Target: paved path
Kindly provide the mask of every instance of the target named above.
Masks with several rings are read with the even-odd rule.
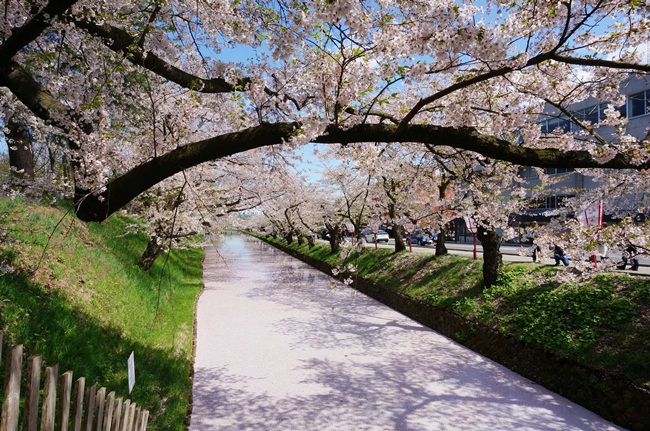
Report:
[[[193,393],[194,401],[190,430],[290,430],[294,431],[431,430],[612,430],[621,429],[584,409],[442,336],[255,239],[235,235],[225,241],[220,251],[207,248],[204,275],[205,287],[198,304],[197,344]]]
[[[505,261],[526,262],[532,262],[532,256],[523,256],[518,253],[520,246],[506,245],[501,245],[500,250]],[[463,243],[447,242],[446,245],[449,253],[469,257],[473,257],[473,245],[469,243]],[[639,258],[640,264],[639,270],[635,271],[630,271],[631,262],[628,262],[627,269],[623,271],[612,269],[614,273],[627,273],[633,275],[650,276],[650,259],[642,256]],[[430,245],[424,246],[412,245],[412,252],[435,254],[435,245]],[[555,262],[549,251],[543,250],[542,255],[541,263],[548,265],[554,265]],[[378,248],[383,248],[394,249],[394,239],[390,239],[388,243],[382,244],[378,244]],[[479,243],[477,246],[477,259],[483,259],[482,247]],[[620,256],[610,256],[613,260],[618,261]],[[366,243],[366,247],[376,247],[371,243]],[[323,239],[318,241],[326,242]]]

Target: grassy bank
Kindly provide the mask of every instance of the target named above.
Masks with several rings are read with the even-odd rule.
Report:
[[[125,226],[134,221],[116,214],[101,224],[80,222],[70,212],[70,208],[58,205],[37,205],[0,198],[0,264],[15,266],[15,272],[0,276],[0,328],[4,334],[5,345],[24,344],[26,355],[42,354],[46,364],[60,363],[60,370],[73,370],[75,377],[85,376],[88,383],[95,382],[117,392],[117,396],[128,397],[127,358],[133,350],[135,357],[136,383],[130,398],[151,412],[150,429],[167,430],[183,430],[191,392],[190,373],[192,356],[193,318],[195,300],[202,287],[202,250],[176,250],[158,260],[148,274],[135,265],[146,244],[146,236],[125,233]]]
[[[488,289],[482,287],[481,262],[454,255],[436,256],[368,248],[363,250],[332,254],[327,244],[318,244],[310,249],[305,242],[301,247],[295,242],[288,246],[300,253],[344,269],[350,266],[355,270],[348,275],[361,277],[424,302],[455,312],[469,321],[486,326],[552,353],[584,364],[611,374],[623,376],[643,387],[650,389],[650,279],[614,273],[600,275],[585,283],[559,283],[553,275],[557,268],[529,263],[506,263],[498,284]],[[287,248],[286,240],[266,239]],[[456,337],[460,342],[465,334],[460,333]]]

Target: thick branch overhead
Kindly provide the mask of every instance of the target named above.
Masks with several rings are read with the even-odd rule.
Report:
[[[98,196],[86,192],[78,196],[77,215],[84,220],[101,221],[146,190],[164,179],[193,166],[253,149],[281,144],[287,141],[298,132],[299,126],[294,123],[267,124],[185,145],[164,155],[138,166],[109,183],[105,192]],[[365,142],[418,142],[437,147],[444,146],[472,151],[487,157],[526,166],[551,167],[635,169],[640,170],[650,168],[650,163],[634,167],[626,156],[620,155],[605,164],[599,164],[587,151],[574,151],[564,152],[553,149],[534,149],[517,146],[493,137],[479,134],[474,129],[419,125],[405,126],[374,124],[356,126],[345,130],[331,127],[325,135],[316,138],[313,142],[327,144],[351,144]]]
[[[170,81],[187,88],[205,93],[219,93],[230,92],[242,89],[251,81],[245,77],[234,84],[228,83],[224,78],[202,78],[187,72],[165,61],[150,51],[145,52],[138,46],[137,41],[124,30],[105,24],[99,24],[86,20],[77,19],[73,17],[67,18],[76,26],[95,36],[100,37],[105,45],[112,50],[125,55],[128,60],[134,64],[145,68]]]

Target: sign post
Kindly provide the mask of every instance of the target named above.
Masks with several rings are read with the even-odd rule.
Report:
[[[602,227],[604,205],[602,200],[590,204],[585,210],[578,213],[576,217],[579,223],[584,226],[597,226]],[[597,268],[597,258],[596,254],[592,254],[591,258],[594,268]]]
[[[590,205],[583,211],[580,212],[576,217],[580,224],[584,226],[602,226],[603,214],[603,201],[601,200]]]
[[[129,357],[127,361],[128,371],[128,376],[129,394],[131,394],[133,388],[135,383],[135,375],[134,356],[134,352],[132,352]]]

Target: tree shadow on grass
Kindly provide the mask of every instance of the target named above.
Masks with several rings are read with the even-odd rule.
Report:
[[[62,295],[41,288],[30,281],[24,274],[4,274],[0,279],[0,326],[3,330],[5,348],[20,344],[24,344],[24,357],[41,353],[45,365],[59,364],[59,373],[73,370],[73,379],[84,376],[87,387],[97,382],[98,387],[106,386],[109,391],[114,390],[118,396],[131,399],[151,413],[151,429],[182,430],[184,418],[191,389],[189,383],[190,361],[175,355],[173,351],[147,347],[129,339],[117,328],[104,326],[79,309],[71,307]],[[136,364],[136,384],[130,397],[128,392],[127,359],[131,352],[135,352]],[[4,367],[0,367],[0,374],[4,373]]]
[[[648,360],[650,325],[650,305],[638,296],[640,291],[635,280],[629,279],[630,286],[623,285],[623,280],[614,283],[606,279],[592,279],[589,284],[573,285],[560,285],[552,280],[529,287],[523,287],[499,295],[492,313],[507,325],[508,331],[516,337],[562,357],[568,357],[578,361],[583,361],[612,374],[622,374],[643,386],[650,381],[650,366]]]

